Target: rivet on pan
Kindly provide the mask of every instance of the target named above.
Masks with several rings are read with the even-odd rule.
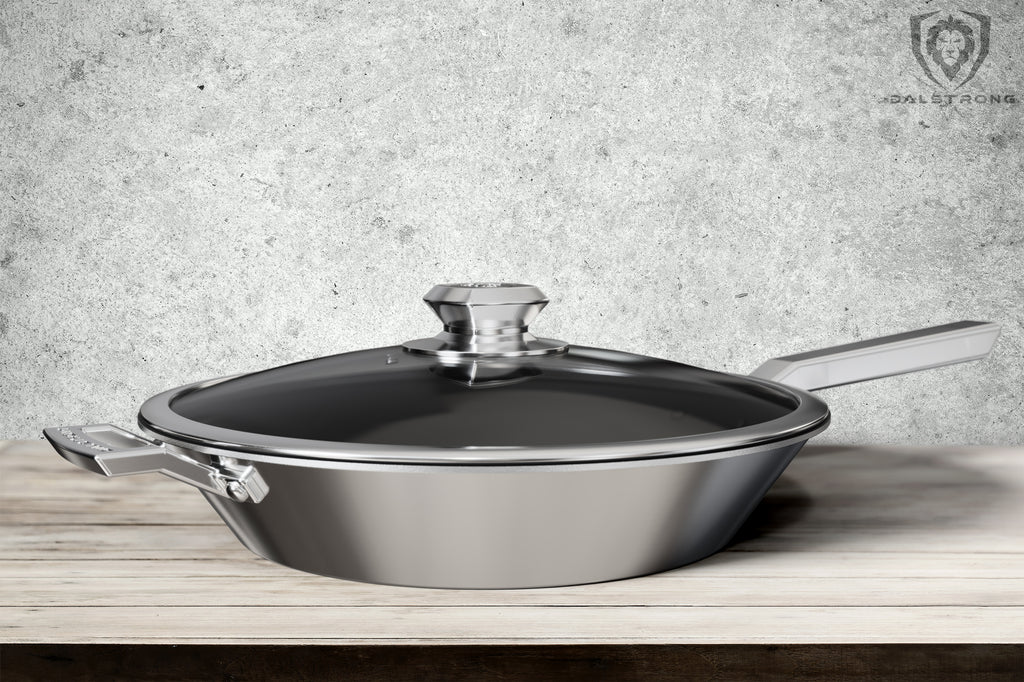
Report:
[[[245,502],[249,497],[248,493],[242,484],[236,482],[232,482],[228,484],[226,489],[231,498],[238,502]]]

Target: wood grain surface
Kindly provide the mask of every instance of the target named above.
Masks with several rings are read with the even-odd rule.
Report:
[[[658,575],[588,586],[510,591],[431,590],[370,585],[304,574],[260,559],[241,546],[195,489],[157,475],[107,479],[73,468],[42,441],[0,444],[0,643],[23,646],[6,649],[8,658],[28,645],[318,645],[322,646],[427,645],[442,648],[469,645],[563,646],[736,645],[769,646],[918,644],[1009,645],[1024,643],[1024,448],[857,448],[809,446],[791,465],[727,550],[696,564]]]

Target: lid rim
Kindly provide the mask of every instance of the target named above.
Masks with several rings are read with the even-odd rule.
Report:
[[[234,375],[185,385],[154,395],[143,403],[138,414],[139,427],[166,442],[183,447],[291,458],[386,464],[483,465],[535,465],[619,461],[704,454],[758,446],[813,435],[827,427],[831,416],[826,403],[808,392],[760,378],[719,373],[786,392],[797,401],[797,407],[778,418],[744,427],[676,437],[630,441],[541,446],[481,446],[456,448],[432,446],[372,444],[292,438],[222,428],[190,419],[174,411],[170,403],[182,395],[244,375]]]
[[[355,465],[362,466],[443,468],[447,467],[498,468],[565,467],[653,462],[678,458],[691,458],[695,461],[741,456],[752,452],[804,442],[826,429],[831,421],[829,416],[807,431],[791,434],[781,434],[777,439],[746,443],[737,443],[715,449],[690,452],[668,451],[626,457],[616,456],[567,459],[541,459],[521,460],[475,459],[374,459],[334,456],[318,453],[291,454],[258,451],[234,444],[198,444],[185,440],[162,436],[160,432],[145,426],[140,427],[152,437],[172,446],[210,455],[226,456],[258,462],[271,461],[286,465],[293,462],[298,466],[310,466]]]

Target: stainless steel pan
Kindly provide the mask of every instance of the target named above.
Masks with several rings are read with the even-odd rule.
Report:
[[[993,323],[963,322],[770,360],[748,376],[730,375],[626,353],[575,346],[529,335],[528,324],[547,301],[534,286],[474,284],[436,286],[425,298],[446,325],[436,337],[181,387],[150,398],[139,411],[145,438],[107,424],[44,429],[45,436],[66,460],[107,477],[157,471],[197,487],[243,544],[258,555],[299,570],[353,580],[400,585],[454,588],[520,588],[600,582],[659,572],[694,562],[723,548],[805,442],[828,426],[828,407],[808,391],[983,358],[1000,333]]]

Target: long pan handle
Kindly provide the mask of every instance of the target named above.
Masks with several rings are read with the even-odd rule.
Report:
[[[985,358],[1000,334],[1000,325],[990,322],[962,321],[929,328],[777,358],[769,360],[752,372],[750,376],[771,380],[806,390],[816,390]]]

